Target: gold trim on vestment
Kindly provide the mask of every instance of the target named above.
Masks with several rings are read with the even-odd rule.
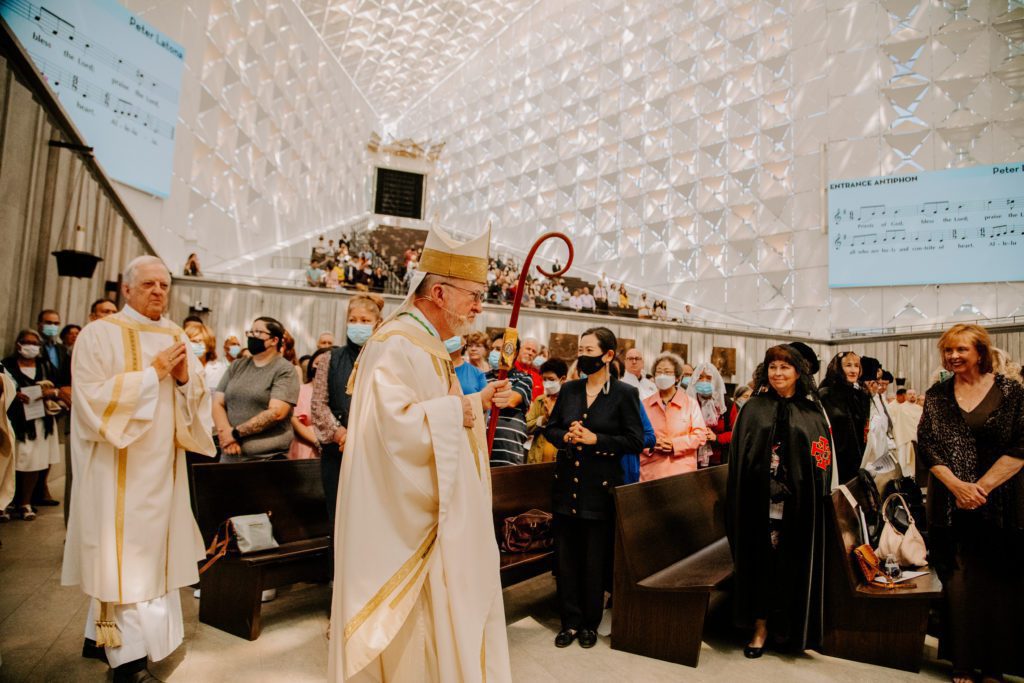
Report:
[[[376,334],[370,338],[367,343],[374,342],[382,342],[394,336],[401,336],[432,356],[443,361],[450,361],[450,355],[444,349],[443,345],[437,344],[440,348],[433,348],[414,336],[412,332],[402,329],[395,329],[382,333]]]
[[[164,334],[172,336],[179,336],[181,329],[176,325],[172,324],[168,327],[152,324],[141,323],[130,319],[112,316],[108,316],[100,319],[104,322],[111,323],[127,329],[142,332],[160,334]]]
[[[352,635],[388,597],[417,567],[417,563],[423,562],[425,565],[427,556],[432,548],[437,536],[437,525],[435,524],[428,533],[425,539],[416,551],[363,607],[356,614],[346,625],[344,631],[344,638],[346,642]]]
[[[486,683],[487,678],[486,673],[486,624],[485,626],[481,644],[481,679],[483,683]]]
[[[423,562],[419,563],[412,575],[395,597],[389,604],[389,609],[396,609],[403,599],[415,584],[419,576],[426,568],[429,564],[429,557],[434,545],[431,545],[427,552]]]
[[[127,449],[119,449],[117,453],[118,458],[117,465],[117,486],[115,516],[116,555],[118,578],[118,602],[123,603],[122,578],[122,571],[124,536],[125,506],[127,463]]]
[[[123,576],[122,571],[123,559],[126,484],[128,457],[127,448],[118,450],[116,503],[115,508],[115,533],[118,580],[118,603],[123,602]],[[138,330],[128,326],[122,326],[122,338],[125,362],[125,372],[116,377],[112,398],[104,414],[104,422],[100,433],[103,435],[109,419],[119,406],[121,392],[123,389],[124,373],[141,371],[141,350]]]
[[[416,269],[422,272],[468,280],[482,284],[487,284],[488,259],[447,253],[429,248],[424,248]]]
[[[109,440],[107,434],[107,429],[114,413],[118,407],[124,384],[124,374],[120,374],[115,377],[110,400],[107,405],[101,418],[101,423],[99,433],[102,438]]]

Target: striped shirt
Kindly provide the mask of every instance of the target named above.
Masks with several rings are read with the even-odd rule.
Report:
[[[525,415],[531,401],[533,382],[529,375],[513,368],[508,375],[512,390],[520,395],[521,401],[517,407],[501,409],[490,458],[492,466],[498,465],[523,464],[525,460],[527,435]],[[497,380],[497,370],[490,370],[485,374],[488,382]]]

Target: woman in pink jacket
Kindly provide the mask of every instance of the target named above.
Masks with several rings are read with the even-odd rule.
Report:
[[[678,387],[683,374],[684,363],[680,357],[671,353],[663,353],[656,358],[653,367],[654,380],[659,392],[648,397],[643,404],[656,435],[657,442],[654,448],[645,450],[640,457],[640,482],[697,470],[697,449],[707,441],[706,428],[699,403]]]

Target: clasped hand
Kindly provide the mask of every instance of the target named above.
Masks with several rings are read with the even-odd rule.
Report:
[[[671,438],[665,437],[658,437],[654,447],[654,451],[666,453],[670,455],[674,452],[674,446]]]
[[[987,502],[987,493],[981,486],[976,483],[961,481],[954,486],[952,492],[955,496],[957,507],[961,509],[972,510],[979,508]]]
[[[563,439],[568,443],[577,443],[587,445],[594,445],[597,441],[597,435],[585,427],[584,428],[582,421],[577,420],[572,422],[569,429]]]
[[[159,381],[170,375],[180,384],[188,383],[188,374],[187,351],[183,342],[173,344],[157,354],[151,364],[157,374]]]

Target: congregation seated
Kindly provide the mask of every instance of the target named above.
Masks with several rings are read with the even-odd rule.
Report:
[[[396,294],[405,292],[415,273],[421,249],[410,247],[400,256],[385,257],[379,250],[372,247],[361,251],[350,250],[350,236],[337,241],[325,240],[322,235],[313,247],[304,275],[306,286],[336,290],[342,289]],[[604,282],[591,283],[579,278],[539,277],[530,272],[527,277],[522,302],[525,307],[572,311],[660,321],[681,320],[670,316],[666,301],[658,299],[648,302],[647,292],[641,293],[639,302],[634,306],[624,285]],[[508,256],[496,256],[489,259],[486,302],[497,305],[510,305],[514,302],[520,272],[518,259]],[[682,321],[691,322],[694,318],[687,303]],[[556,263],[554,272],[562,267]],[[376,243],[371,236],[371,246]]]

